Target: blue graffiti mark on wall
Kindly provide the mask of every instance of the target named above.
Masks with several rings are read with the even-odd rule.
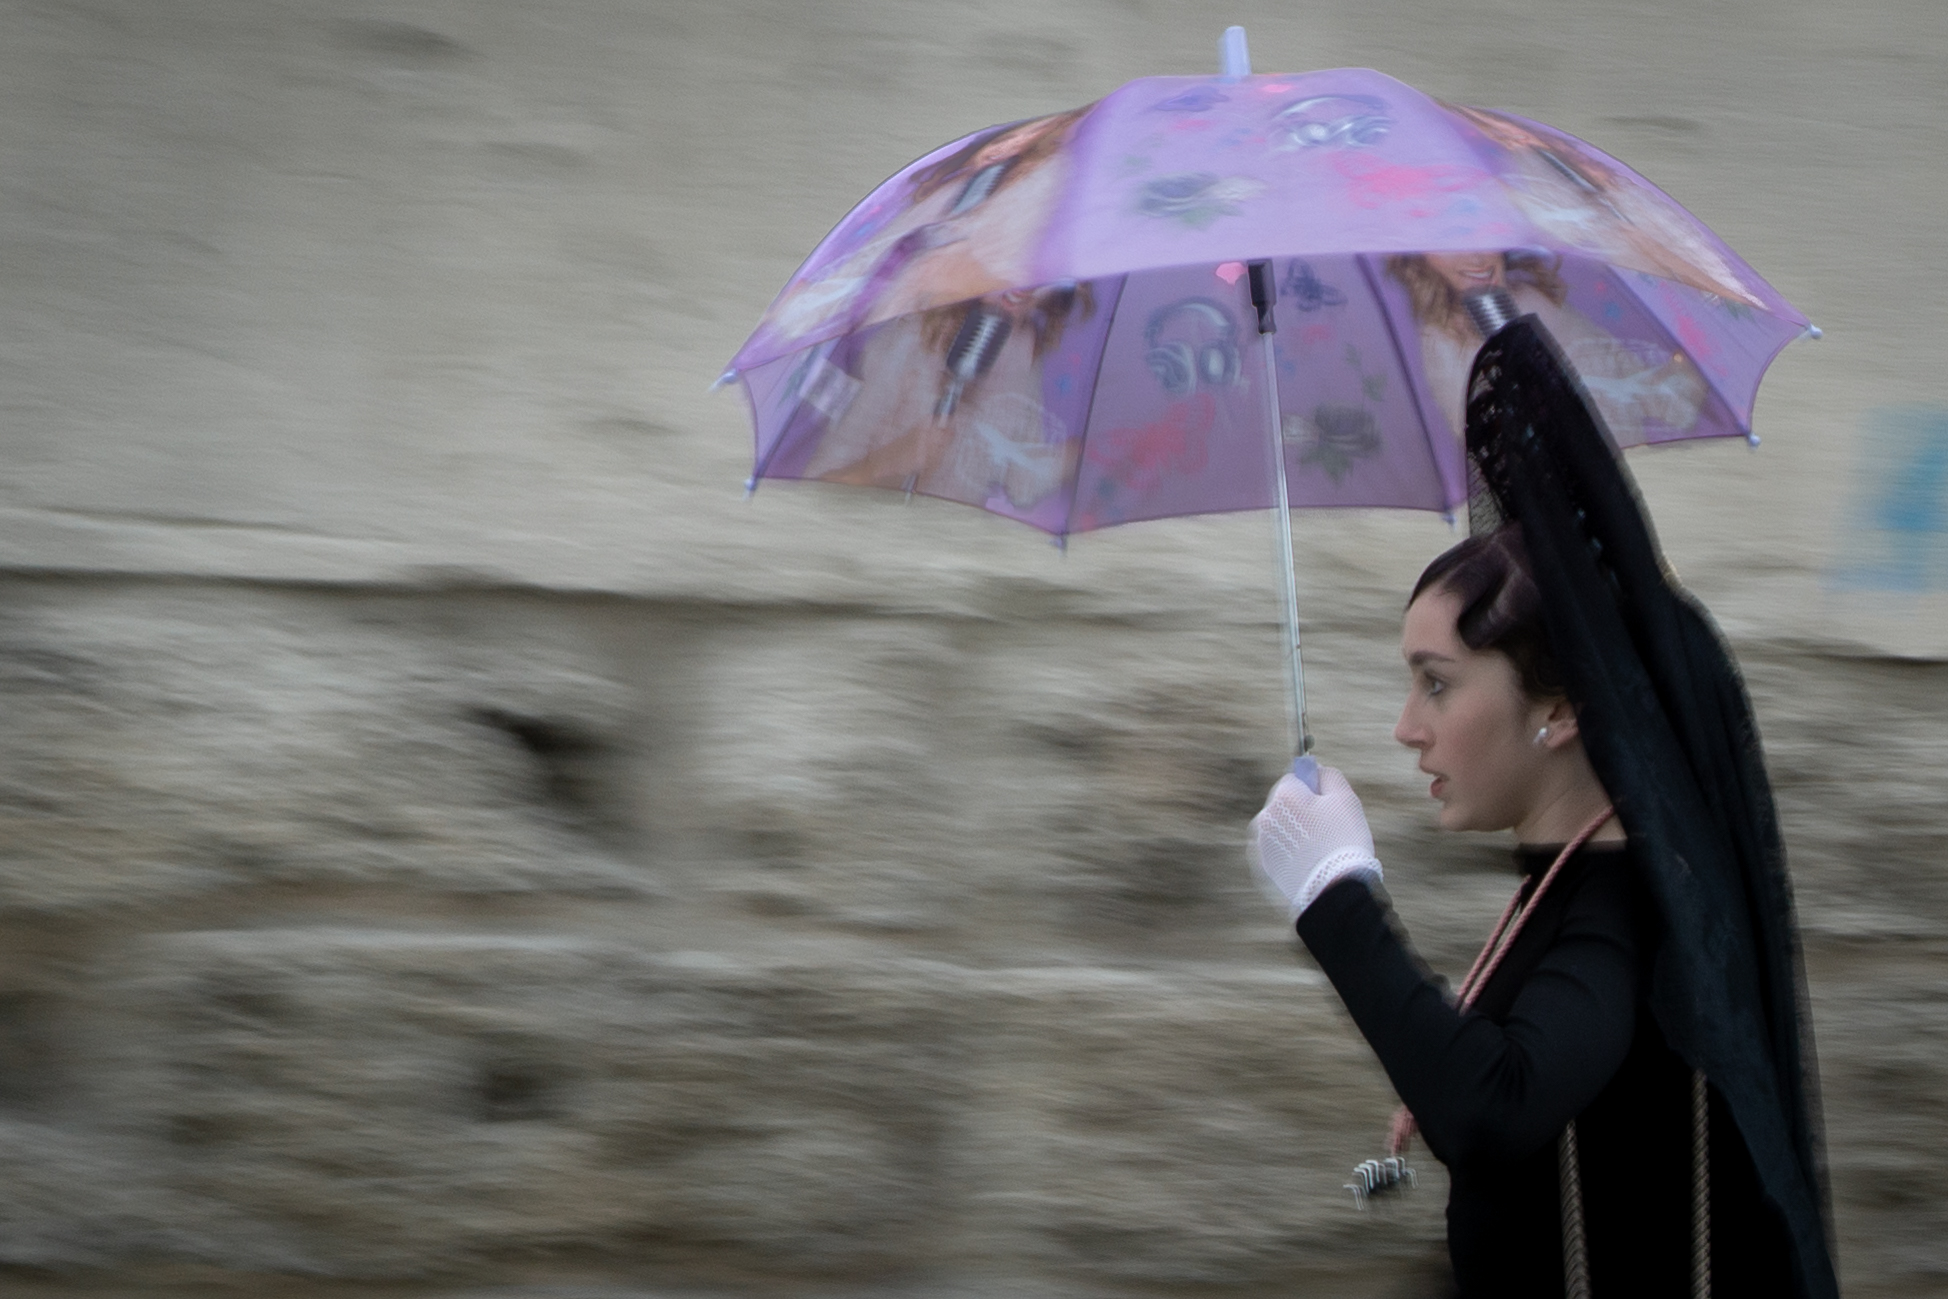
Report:
[[[1858,497],[1846,521],[1846,532],[1832,576],[1837,585],[1854,589],[1919,593],[1948,590],[1948,407],[1933,405],[1882,407],[1868,413],[1862,446]]]

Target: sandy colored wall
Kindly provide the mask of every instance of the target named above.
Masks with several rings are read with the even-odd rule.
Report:
[[[1338,1185],[1376,1146],[1392,1097],[1333,997],[1243,877],[1240,833],[1283,755],[1269,528],[1264,519],[1187,520],[1087,536],[1066,554],[974,511],[837,490],[740,492],[749,440],[736,399],[703,391],[797,261],[858,196],[915,154],[974,127],[1084,102],[1132,76],[1209,67],[1217,19],[1165,3],[990,4],[5,2],[0,14],[0,1279],[34,1295],[1421,1293],[1439,1258],[1440,1175],[1387,1214],[1354,1215]],[[1691,204],[1827,331],[1776,364],[1757,411],[1764,447],[1700,446],[1633,458],[1674,562],[1735,637],[1760,710],[1798,881],[1825,1082],[1841,1260],[1851,1295],[1928,1295],[1945,1276],[1948,904],[1938,786],[1948,746],[1948,488],[1940,188],[1948,13],[1931,4],[1332,4],[1238,8],[1261,68],[1373,65],[1453,100],[1514,108],[1594,139]],[[1408,581],[1452,536],[1438,518],[1299,517],[1315,732],[1366,795],[1400,909],[1437,967],[1461,966],[1507,893],[1495,844],[1442,842],[1390,727],[1400,688],[1392,623]]]

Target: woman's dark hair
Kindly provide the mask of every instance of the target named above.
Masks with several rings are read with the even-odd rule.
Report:
[[[1457,635],[1471,650],[1500,650],[1514,663],[1523,692],[1535,700],[1561,698],[1566,691],[1543,622],[1541,596],[1534,579],[1519,525],[1510,523],[1489,532],[1471,536],[1431,561],[1414,586],[1409,605],[1430,589],[1457,596],[1462,606],[1457,619]]]

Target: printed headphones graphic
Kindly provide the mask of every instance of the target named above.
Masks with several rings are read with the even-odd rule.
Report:
[[[1145,327],[1145,361],[1169,397],[1187,396],[1202,388],[1228,386],[1237,382],[1240,370],[1235,321],[1222,305],[1207,297],[1192,297],[1165,305],[1151,315]],[[1200,320],[1216,335],[1203,341],[1162,340],[1163,332],[1174,320]]]

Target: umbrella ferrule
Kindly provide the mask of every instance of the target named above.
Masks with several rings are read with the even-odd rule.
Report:
[[[1221,76],[1225,81],[1236,81],[1250,75],[1251,67],[1246,30],[1241,25],[1227,27],[1219,43],[1219,53]]]

